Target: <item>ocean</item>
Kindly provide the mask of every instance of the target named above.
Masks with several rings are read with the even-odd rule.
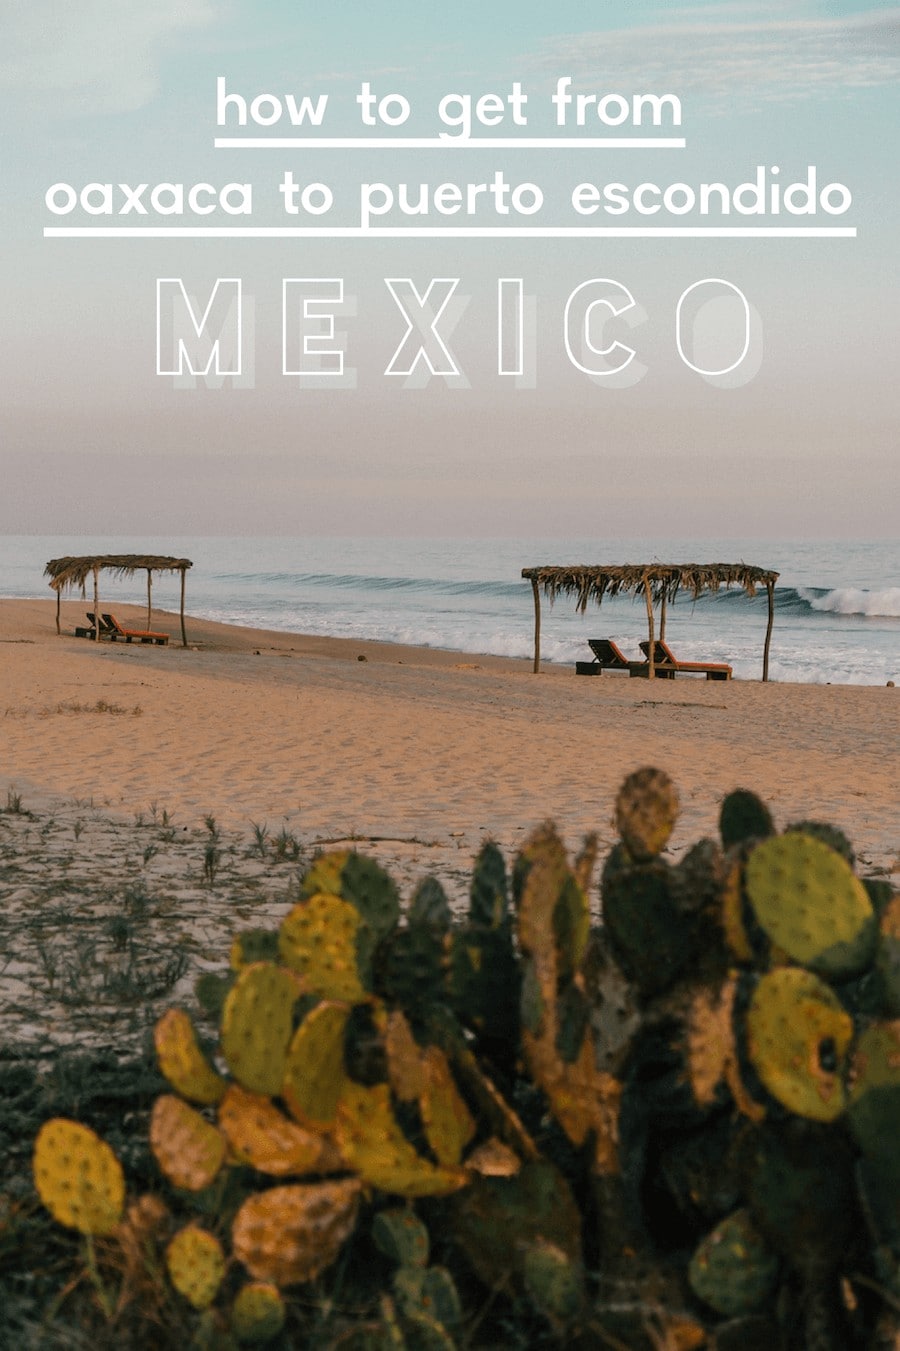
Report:
[[[872,684],[900,681],[900,567],[895,543],[887,541],[787,542],[740,540],[516,540],[197,537],[192,538],[0,536],[0,596],[47,598],[49,620],[53,598],[42,572],[48,559],[70,554],[131,552],[169,554],[194,560],[187,578],[187,612],[204,618],[283,631],[448,648],[462,653],[530,657],[533,649],[533,607],[530,583],[521,579],[521,568],[547,564],[640,562],[742,562],[779,571],[769,679],[794,682]],[[736,677],[759,678],[766,623],[766,593],[750,598],[735,587],[693,601],[682,596],[668,609],[667,640],[680,659],[730,662]],[[610,637],[635,659],[647,629],[643,596],[608,600],[578,616],[573,600],[542,601],[542,661],[566,664],[589,658],[588,637]],[[145,578],[123,581],[101,575],[101,597],[109,609],[119,602],[146,603]],[[154,576],[153,607],[178,610],[178,578]]]

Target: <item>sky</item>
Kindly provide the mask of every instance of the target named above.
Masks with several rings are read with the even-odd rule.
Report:
[[[103,521],[120,534],[376,534],[827,538],[896,536],[898,402],[896,226],[900,7],[811,0],[785,8],[773,3],[662,5],[636,0],[452,4],[219,0],[0,0],[0,106],[6,143],[0,209],[3,290],[0,527],[5,533],[94,533]],[[45,237],[46,228],[294,228],[293,237]],[[172,213],[173,185],[206,184],[252,210]],[[217,323],[228,370],[240,279],[241,373],[203,374]],[[819,237],[692,237],[685,230],[734,227],[856,231]],[[345,141],[335,148],[216,148],[215,138],[299,137]],[[658,126],[632,124],[632,97],[666,95]],[[319,125],[290,126],[289,101],[324,97]],[[601,147],[583,142],[616,137],[683,139],[683,147]],[[732,194],[759,181],[765,210],[739,213]],[[287,172],[300,190],[316,183],[295,215],[278,189]],[[771,189],[791,186],[804,214],[772,209]],[[193,347],[188,302],[198,324],[220,283],[219,304]],[[459,148],[460,122],[471,114],[471,135],[506,144]],[[697,207],[703,183],[721,184],[731,210],[712,189],[706,214]],[[361,233],[365,202],[389,239]],[[195,373],[171,374],[182,337]],[[647,227],[680,230],[672,237],[635,235]],[[572,238],[571,229],[633,231]],[[386,146],[347,146],[361,137],[381,137]],[[400,210],[401,191],[425,213]],[[413,237],[421,229],[444,228],[446,237]],[[320,302],[301,320],[301,296]],[[357,100],[367,85],[374,114]]]

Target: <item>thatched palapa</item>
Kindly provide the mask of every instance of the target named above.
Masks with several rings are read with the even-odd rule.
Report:
[[[767,681],[769,651],[774,615],[774,587],[780,573],[741,563],[639,564],[580,566],[570,565],[524,568],[521,577],[531,581],[535,607],[534,672],[540,670],[540,599],[541,591],[552,603],[558,595],[575,596],[577,610],[584,614],[590,601],[601,605],[604,596],[613,597],[621,593],[645,595],[649,634],[649,677],[654,676],[654,605],[660,605],[660,638],[665,639],[666,606],[683,590],[696,600],[701,593],[739,585],[749,597],[755,595],[758,587],[765,586],[768,598],[768,621],[764,646],[762,680]]]
[[[70,556],[48,561],[44,574],[50,578],[49,584],[57,593],[56,627],[60,633],[60,605],[62,592],[78,586],[85,598],[87,578],[93,576],[94,610],[99,619],[99,572],[106,569],[118,577],[130,577],[141,570],[147,572],[147,626],[151,627],[152,607],[152,573],[157,572],[179,572],[181,580],[180,595],[180,617],[183,646],[187,646],[184,611],[186,571],[192,567],[192,561],[169,556],[124,554],[114,555]]]

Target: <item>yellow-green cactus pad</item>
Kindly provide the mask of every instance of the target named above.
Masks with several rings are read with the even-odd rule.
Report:
[[[389,1085],[380,1083],[367,1088],[347,1079],[337,1106],[335,1133],[345,1161],[367,1182],[388,1193],[405,1196],[444,1195],[456,1190],[468,1181],[465,1170],[451,1167],[437,1167],[419,1155],[403,1134],[392,1110]]]
[[[425,1086],[425,1075],[422,1050],[415,1040],[409,1022],[401,1009],[395,1009],[387,1017],[384,1038],[390,1086],[400,1102],[413,1102],[418,1100]]]
[[[344,1083],[344,1034],[349,1012],[347,1005],[322,1002],[309,1012],[293,1036],[285,1062],[281,1094],[293,1116],[302,1124],[312,1128],[325,1129],[334,1119],[337,1102]]]
[[[835,1120],[845,1108],[846,1096],[843,1080],[847,1067],[847,1054],[853,1034],[853,1022],[829,987],[812,973],[797,967],[783,967],[765,974],[755,989],[746,1014],[746,1041],[749,1058],[764,1087],[781,1104],[801,1117],[826,1122]]]
[[[456,1085],[446,1057],[439,1047],[430,1046],[423,1052],[422,1059],[424,1082],[420,1103],[420,1110],[428,1142],[439,1163],[451,1167],[459,1164],[465,1147],[475,1135],[476,1124]]]
[[[341,1000],[351,1003],[363,1001],[367,996],[360,979],[357,961],[357,937],[361,922],[359,911],[349,902],[334,894],[319,893],[296,905],[285,918],[279,931],[279,955],[284,964],[301,975],[305,991],[330,999]]]
[[[44,1124],[37,1135],[33,1155],[33,1171],[36,1188],[43,1203],[57,1221],[86,1235],[106,1235],[114,1230],[122,1217],[125,1194],[124,1174],[118,1160],[110,1147],[87,1126],[62,1118],[54,1118]]]
[[[239,1342],[247,1344],[262,1344],[278,1335],[284,1325],[286,1314],[284,1302],[276,1285],[264,1282],[254,1282],[246,1285],[239,1291],[233,1303],[231,1313],[231,1330]]]
[[[225,1159],[227,1144],[225,1135],[181,1099],[171,1095],[162,1095],[154,1104],[150,1124],[150,1143],[152,1151],[163,1173],[176,1186],[192,1191],[199,1191],[210,1185],[217,1175]]]
[[[773,946],[781,950],[791,960],[824,976],[842,978],[860,972],[871,960],[877,939],[877,922],[868,893],[845,859],[822,841],[795,831],[761,841],[749,854],[744,871],[745,894],[754,918]]]
[[[678,815],[679,803],[677,790],[668,775],[663,771],[650,767],[645,767],[629,775],[620,787],[615,804],[616,825],[623,842],[633,858],[643,861],[658,855],[668,842]]]
[[[184,1010],[174,1008],[167,1011],[157,1023],[154,1032],[155,1049],[161,1072],[176,1091],[189,1100],[204,1105],[214,1104],[221,1099],[227,1086],[225,1081],[208,1062],[198,1045],[194,1028],[189,1016]]]
[[[260,962],[243,968],[227,997],[223,1011],[221,1030],[221,1048],[228,1065],[238,1082],[250,1092],[275,1095],[280,1091],[288,1048],[293,1031],[293,1006],[300,992],[298,980],[294,973],[272,963]]]
[[[166,1265],[172,1284],[197,1310],[206,1309],[213,1301],[220,1287],[225,1271],[225,1258],[221,1245],[214,1235],[193,1224],[179,1231],[173,1238],[166,1249]]]
[[[232,1228],[233,1252],[256,1279],[283,1286],[312,1280],[332,1263],[355,1225],[361,1184],[356,1178],[338,1181],[277,1187],[248,1199],[239,1209]]]
[[[283,1177],[330,1170],[339,1166],[340,1160],[336,1150],[325,1136],[297,1125],[283,1114],[268,1097],[249,1093],[238,1085],[231,1085],[219,1106],[218,1122],[236,1158],[269,1175]]]
[[[310,897],[319,893],[324,893],[339,896],[341,892],[341,882],[343,870],[350,856],[349,850],[327,852],[315,860],[302,878],[301,887],[301,896]]]

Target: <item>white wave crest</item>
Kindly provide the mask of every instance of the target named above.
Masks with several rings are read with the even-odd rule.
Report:
[[[856,588],[838,588],[829,592],[825,596],[814,597],[807,594],[811,607],[815,610],[850,615],[856,614],[879,617],[900,617],[900,587],[890,587],[879,590],[868,590]]]

